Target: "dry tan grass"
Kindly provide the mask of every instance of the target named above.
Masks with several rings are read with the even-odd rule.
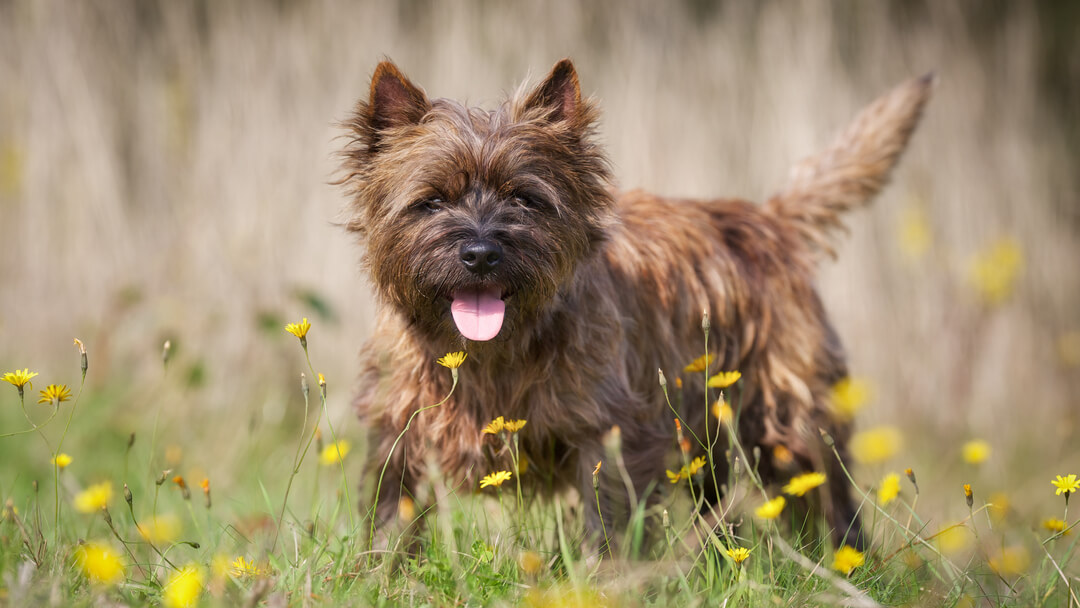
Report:
[[[204,357],[209,380],[197,399],[175,398],[181,411],[220,414],[239,404],[266,402],[263,416],[280,416],[283,388],[292,391],[292,345],[255,329],[259,311],[293,320],[312,313],[291,294],[300,286],[322,292],[339,312],[340,326],[319,319],[310,339],[332,385],[332,406],[344,420],[355,350],[370,328],[372,300],[357,270],[357,250],[334,222],[344,200],[333,186],[336,121],[344,117],[379,59],[388,55],[431,94],[492,105],[526,74],[541,75],[562,55],[575,58],[586,90],[603,100],[603,131],[621,184],[673,194],[767,197],[796,159],[822,145],[868,100],[905,78],[936,69],[940,88],[893,184],[871,210],[852,217],[852,235],[822,278],[822,288],[858,373],[874,379],[878,399],[864,421],[936,426],[933,436],[988,436],[1003,455],[1017,448],[1051,463],[1075,436],[1077,370],[1063,368],[1054,346],[1061,333],[1080,328],[1075,164],[1066,147],[1063,119],[1046,103],[1038,76],[1041,29],[1033,9],[1021,3],[986,31],[954,3],[736,3],[710,10],[705,2],[554,2],[539,3],[360,2],[93,2],[9,1],[0,6],[0,365],[29,365],[50,376],[75,370],[69,337],[80,335],[95,353],[97,378],[125,378],[147,391],[156,377],[158,347],[167,336],[180,342],[179,367]],[[1001,308],[984,312],[964,279],[970,254],[1003,234],[1017,237],[1027,260],[1014,298]],[[912,263],[899,254],[896,226],[905,207],[925,205],[934,242],[927,258]],[[203,433],[209,444],[234,430],[226,423]]]

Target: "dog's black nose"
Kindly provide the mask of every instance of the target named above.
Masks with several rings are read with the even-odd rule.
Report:
[[[497,243],[484,239],[468,242],[460,248],[460,259],[468,270],[476,274],[483,275],[493,270],[503,259],[503,250]]]

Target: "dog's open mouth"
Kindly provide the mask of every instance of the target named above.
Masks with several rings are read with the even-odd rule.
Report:
[[[502,290],[494,286],[480,286],[458,289],[452,294],[451,313],[458,330],[466,339],[474,341],[485,341],[493,339],[499,332],[504,321],[505,307]]]

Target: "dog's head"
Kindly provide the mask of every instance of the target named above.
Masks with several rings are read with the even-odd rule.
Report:
[[[398,309],[414,326],[434,339],[483,341],[508,338],[537,319],[582,262],[596,250],[612,217],[612,201],[608,186],[609,173],[604,155],[593,141],[594,105],[581,97],[576,71],[568,59],[558,62],[546,79],[532,90],[523,89],[493,112],[468,107],[447,99],[430,99],[390,62],[380,63],[372,78],[368,100],[361,100],[346,126],[352,139],[344,151],[345,183],[354,201],[348,229],[359,234],[365,249],[364,261],[384,301]]]

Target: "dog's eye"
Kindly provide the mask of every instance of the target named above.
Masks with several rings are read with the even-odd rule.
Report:
[[[433,197],[417,201],[414,205],[414,207],[431,213],[436,213],[444,209],[445,203],[440,197]]]

